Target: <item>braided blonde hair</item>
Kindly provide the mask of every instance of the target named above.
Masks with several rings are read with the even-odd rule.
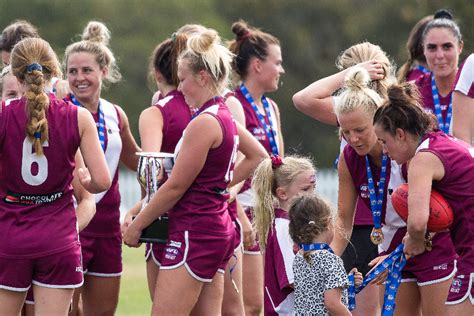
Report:
[[[12,51],[11,58],[11,63],[12,73],[16,76],[20,83],[24,83],[26,91],[25,95],[27,102],[27,111],[28,121],[26,131],[27,136],[33,143],[36,154],[43,155],[43,151],[42,144],[48,140],[48,124],[46,112],[49,105],[49,100],[48,96],[45,92],[45,87],[53,77],[61,77],[61,73],[59,63],[56,55],[49,44],[45,41],[39,38],[28,38],[19,42]]]

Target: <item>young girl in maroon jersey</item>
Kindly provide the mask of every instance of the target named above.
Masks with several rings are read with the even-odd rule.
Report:
[[[316,182],[315,168],[309,159],[295,156],[288,156],[284,158],[273,156],[262,161],[255,171],[252,181],[252,187],[255,192],[254,218],[256,230],[259,236],[260,249],[264,255],[264,315],[289,315],[294,313],[293,276],[292,266],[295,253],[288,229],[288,210],[293,199],[299,195],[314,191]]]
[[[388,100],[375,114],[374,119],[375,131],[386,152],[399,164],[409,161],[408,174],[409,195],[408,202],[408,233],[404,240],[405,246],[404,252],[415,260],[419,258],[425,251],[425,240],[426,226],[428,219],[430,194],[432,189],[440,192],[454,210],[454,221],[450,230],[452,240],[456,251],[459,256],[456,274],[452,282],[447,301],[447,314],[452,315],[474,315],[474,187],[471,182],[474,177],[474,150],[471,146],[440,131],[431,131],[431,121],[429,115],[423,111],[419,105],[417,97],[410,86],[402,85],[389,88]]]
[[[169,210],[169,234],[155,289],[152,314],[188,314],[192,312],[199,314],[219,314],[221,310],[224,283],[223,276],[224,269],[234,250],[234,229],[227,208],[227,187],[248,177],[265,153],[247,131],[235,123],[221,96],[223,83],[227,80],[230,70],[231,53],[221,44],[218,34],[213,30],[207,30],[201,34],[190,37],[187,42],[187,48],[178,59],[179,90],[183,93],[186,103],[195,108],[196,114],[185,130],[182,137],[175,150],[175,165],[169,178],[159,189],[150,202],[138,215],[125,231],[124,240],[127,245],[136,247],[142,230],[158,217]],[[246,156],[233,171],[237,148]]]
[[[8,233],[0,244],[0,303],[3,313],[18,315],[31,282],[38,299],[34,307],[37,314],[67,314],[74,288],[81,286],[83,281],[80,248],[77,232],[77,223],[73,204],[71,183],[73,176],[75,154],[80,147],[89,172],[84,169],[79,172],[80,183],[90,192],[98,193],[110,187],[110,177],[106,171],[106,163],[96,136],[95,124],[87,111],[73,107],[63,101],[47,95],[44,91],[53,76],[60,76],[61,72],[56,56],[47,42],[36,38],[29,38],[17,43],[11,54],[11,68],[26,93],[21,99],[14,100],[0,113],[0,164],[9,166],[1,170],[0,193],[3,197],[0,201],[2,231]]]

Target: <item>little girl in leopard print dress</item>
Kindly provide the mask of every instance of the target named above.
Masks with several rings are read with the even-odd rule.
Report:
[[[333,238],[334,233],[333,218],[333,212],[330,206],[321,198],[316,195],[312,194],[299,197],[294,200],[289,212],[289,233],[294,242],[300,246],[293,263],[294,285],[294,294],[295,314],[300,315],[351,315],[348,306],[348,300],[347,289],[349,285],[348,277],[345,271],[342,259],[334,254],[329,245]],[[362,274],[354,270],[355,282],[358,287],[362,282]]]

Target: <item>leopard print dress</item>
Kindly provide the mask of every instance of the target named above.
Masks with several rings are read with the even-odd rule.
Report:
[[[326,250],[318,250],[310,254],[310,262],[309,264],[299,251],[294,260],[293,265],[295,294],[295,311],[297,315],[329,315],[324,303],[324,292],[338,287],[343,288],[341,302],[348,307],[348,301],[347,288],[349,285],[348,277],[345,271],[342,259],[334,254]]]

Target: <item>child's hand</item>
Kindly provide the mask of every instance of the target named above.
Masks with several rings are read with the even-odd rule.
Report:
[[[362,284],[363,280],[363,275],[356,269],[358,268],[353,268],[349,273],[354,275],[354,283],[356,287],[358,287]]]
[[[379,285],[384,283],[387,278],[388,274],[388,272],[389,271],[385,270],[384,271],[377,276],[376,276],[374,280],[373,280],[368,284],[375,284]],[[369,273],[377,267],[382,261],[388,257],[388,255],[383,255],[385,256],[381,256],[377,257],[370,262],[369,262],[368,266],[373,268],[367,273]]]

